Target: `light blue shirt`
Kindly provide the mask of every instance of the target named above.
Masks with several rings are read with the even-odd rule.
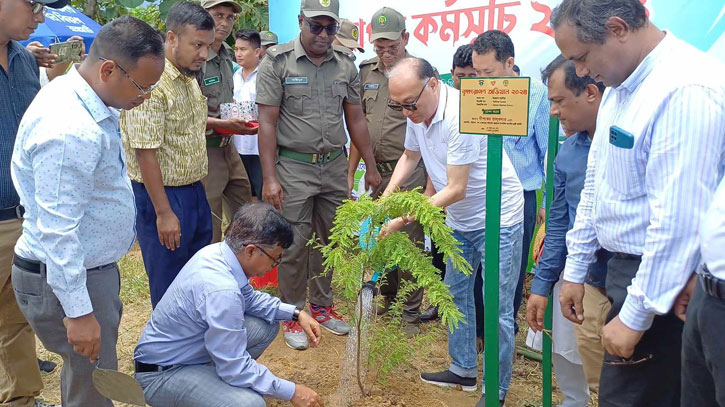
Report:
[[[222,380],[232,386],[250,388],[261,394],[275,397],[289,401],[295,393],[294,383],[277,377],[264,366],[256,362],[247,351],[247,333],[245,329],[245,313],[270,322],[291,320],[295,309],[294,305],[282,303],[279,299],[253,289],[235,255],[225,242],[208,245],[196,253],[182,269],[154,310],[136,348],[134,359],[139,362],[163,366],[207,364],[213,362],[217,373]]]
[[[90,314],[93,310],[86,286],[86,270],[117,261],[128,251],[135,238],[135,203],[130,181],[126,172],[124,155],[118,130],[118,115],[110,110],[76,70],[72,69],[68,74],[56,79],[40,91],[26,112],[20,124],[11,163],[12,178],[26,212],[22,235],[16,245],[15,252],[25,258],[45,263],[47,268],[47,281],[63,308],[66,315],[72,318]]]
[[[533,191],[541,189],[545,176],[545,159],[548,146],[549,117],[550,103],[548,99],[548,88],[540,81],[531,77],[531,81],[528,132],[528,137],[503,137],[503,145],[516,171],[524,191]]]
[[[701,261],[699,245],[701,223],[723,173],[725,154],[725,65],[667,32],[665,37],[643,60],[628,78],[616,88],[608,88],[603,95],[589,157],[585,183],[574,227],[567,235],[568,254],[564,274],[564,280],[580,283],[585,280],[590,264],[596,261],[595,252],[600,246],[610,251],[643,256],[619,315],[622,322],[631,329],[642,331],[649,329],[655,315],[669,312],[677,296]],[[633,148],[621,148],[610,143],[609,130],[615,125],[633,136]]]

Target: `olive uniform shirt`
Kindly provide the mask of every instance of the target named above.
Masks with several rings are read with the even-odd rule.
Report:
[[[260,66],[257,81],[257,104],[279,106],[280,112],[276,132],[277,144],[279,148],[284,148],[301,153],[327,153],[342,149],[346,142],[345,124],[343,118],[343,103],[360,104],[360,82],[357,70],[352,60],[337,46],[331,46],[319,67],[309,59],[298,37],[291,42],[269,48]]]
[[[233,65],[234,59],[231,47],[227,44],[223,42],[218,54],[214,50],[210,49],[208,58],[202,68],[197,74],[197,78],[203,95],[207,98],[208,116],[215,118],[221,118],[220,104],[233,102]],[[206,134],[207,138],[213,138],[206,144],[211,147],[218,147],[226,145],[230,142],[231,136],[217,133],[212,129],[207,129]],[[220,144],[223,140],[225,144]]]

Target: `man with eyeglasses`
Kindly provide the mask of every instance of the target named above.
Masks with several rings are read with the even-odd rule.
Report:
[[[398,162],[383,196],[393,192],[404,184],[422,160],[437,192],[430,197],[431,203],[447,210],[446,222],[453,230],[453,236],[459,241],[463,256],[475,272],[483,260],[485,251],[485,222],[486,166],[487,138],[459,133],[459,91],[446,85],[435,77],[435,72],[427,61],[417,58],[404,58],[389,72],[390,108],[402,111],[407,120],[405,149]],[[499,262],[499,391],[496,396],[502,405],[510,384],[515,345],[514,334],[513,298],[521,259],[521,242],[523,231],[523,189],[505,152],[503,160]],[[449,351],[452,361],[449,369],[438,372],[421,374],[422,381],[443,387],[457,388],[469,392],[476,392],[478,371],[476,344],[476,312],[474,304],[475,274],[466,275],[448,262],[444,283],[449,286],[457,307],[464,315],[464,321],[449,336]],[[414,220],[410,215],[390,220],[379,235],[383,238]],[[485,395],[476,406],[484,406]]]
[[[119,296],[120,278],[117,262],[130,248],[134,241],[134,199],[130,181],[126,173],[124,152],[118,130],[118,109],[131,110],[144,103],[149,95],[137,88],[149,90],[157,83],[164,69],[163,41],[160,35],[144,22],[128,15],[104,25],[94,40],[88,57],[79,67],[56,79],[40,91],[25,113],[19,128],[12,159],[12,178],[25,211],[22,235],[15,246],[12,270],[12,280],[18,305],[46,349],[62,357],[61,390],[62,405],[68,407],[113,406],[112,402],[97,392],[92,383],[92,372],[97,361],[100,368],[117,369],[116,349],[122,306]],[[32,353],[28,363],[38,366]],[[2,312],[9,306],[2,303]],[[32,334],[26,341],[33,343]]]
[[[234,102],[233,65],[234,56],[232,48],[224,41],[231,35],[237,15],[243,8],[233,0],[203,0],[201,4],[211,15],[215,23],[215,37],[205,64],[196,75],[203,94],[207,99],[208,114],[206,135],[207,139],[208,174],[203,180],[206,195],[212,212],[213,234],[212,242],[220,242],[222,234],[222,212],[231,220],[241,204],[251,201],[251,191],[250,180],[240,157],[232,142],[233,134],[249,135],[257,133],[257,129],[248,126],[247,122],[239,118],[221,119],[220,104]]]
[[[362,153],[368,168],[365,178],[368,185],[376,188],[381,182],[370,145],[370,137],[360,104],[358,71],[344,49],[331,45],[339,28],[339,0],[303,0],[299,17],[301,35],[292,42],[270,48],[259,69],[257,83],[260,127],[258,143],[263,175],[263,200],[272,204],[292,223],[295,230],[294,243],[286,252],[279,267],[279,287],[282,300],[300,307],[305,306],[308,287],[311,314],[325,328],[338,335],[346,335],[350,328],[334,310],[331,288],[331,273],[323,273],[322,257],[318,249],[307,244],[314,235],[319,243],[327,244],[336,209],[348,195],[346,176],[347,163],[344,156],[344,147],[347,140],[344,128],[346,123],[352,142]],[[307,337],[295,320],[285,323],[285,341],[291,348],[302,350],[308,347]]]
[[[134,353],[135,377],[144,389],[147,403],[156,407],[208,407],[262,407],[266,405],[263,396],[289,401],[295,407],[323,407],[322,398],[308,387],[279,378],[257,360],[278,334],[280,321],[296,321],[316,348],[321,338],[320,326],[312,317],[301,309],[255,289],[249,283],[249,278],[263,276],[280,262],[283,251],[293,244],[293,230],[288,221],[268,203],[256,202],[241,207],[234,217],[223,242],[209,245],[198,252],[183,268],[154,311],[141,337]]]
[[[362,106],[370,133],[372,146],[377,168],[382,178],[382,184],[373,190],[372,196],[377,199],[387,187],[399,158],[403,154],[406,129],[406,118],[401,112],[388,106],[389,96],[387,73],[401,59],[410,56],[406,49],[409,38],[405,25],[405,19],[401,13],[389,7],[384,7],[374,13],[372,19],[372,40],[377,56],[362,62],[360,66]],[[417,289],[410,294],[403,305],[403,327],[407,336],[411,337],[419,332],[420,308],[423,297],[423,289]],[[411,272],[396,269],[389,272],[385,283],[380,287],[381,295],[377,309],[378,314],[385,314],[397,294],[401,279],[410,280],[412,276]],[[418,187],[425,188],[427,175],[421,161],[406,182],[401,185],[401,190],[411,190]],[[360,160],[360,153],[352,146],[348,167],[348,189],[354,188],[354,175]],[[413,242],[421,242],[425,239],[422,226],[414,221],[403,229]]]
[[[206,63],[214,37],[214,21],[211,15],[198,4],[182,1],[171,6],[166,22],[167,33],[165,47],[166,65],[158,87],[141,108],[123,112],[121,122],[123,141],[128,161],[128,172],[132,182],[136,203],[136,229],[150,288],[151,302],[154,308],[185,263],[199,250],[212,241],[212,215],[201,180],[207,175],[206,130],[208,121],[207,103],[194,76]]]
[[[11,282],[11,264],[15,245],[22,232],[23,209],[20,205],[20,199],[12,183],[10,172],[12,150],[21,118],[40,88],[38,64],[32,54],[20,45],[17,41],[27,40],[37,26],[45,20],[43,12],[45,7],[62,8],[69,2],[49,0],[42,1],[8,0],[0,3],[0,101],[0,180],[0,349],[4,349],[0,356],[0,405],[12,404],[18,406],[44,405],[40,399],[35,399],[43,387],[35,351],[35,337],[28,323],[16,303]]]

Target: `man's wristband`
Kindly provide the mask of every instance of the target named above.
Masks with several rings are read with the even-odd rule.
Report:
[[[296,322],[299,321],[299,317],[302,311],[302,309],[298,307],[293,311],[292,320]]]

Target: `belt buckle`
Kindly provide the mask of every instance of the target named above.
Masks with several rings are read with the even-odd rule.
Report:
[[[331,160],[330,159],[332,153],[331,152],[329,153],[323,154],[323,160],[322,164],[327,163]]]
[[[15,208],[16,217],[19,219],[23,219],[22,207],[21,205],[17,205]]]
[[[312,155],[312,163],[314,164],[318,164],[319,155],[320,154],[314,153]]]

